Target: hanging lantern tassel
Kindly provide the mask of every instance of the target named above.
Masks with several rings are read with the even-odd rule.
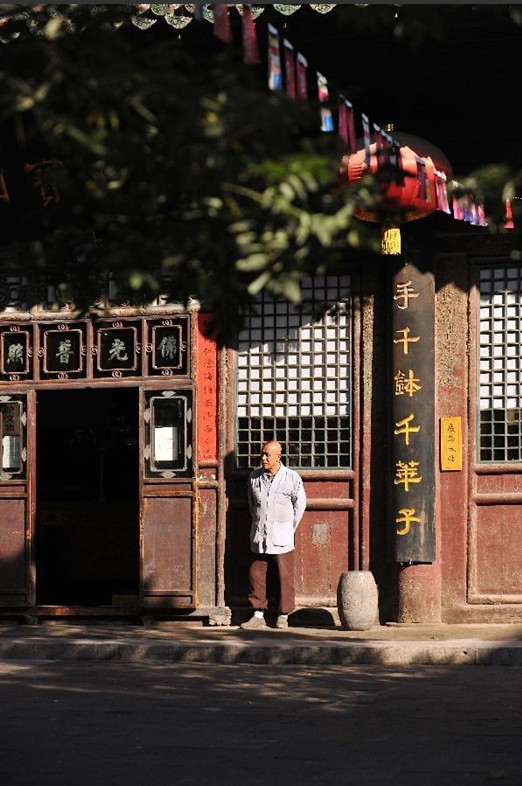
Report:
[[[401,237],[400,228],[391,223],[385,223],[382,228],[381,239],[381,253],[384,255],[401,255]]]

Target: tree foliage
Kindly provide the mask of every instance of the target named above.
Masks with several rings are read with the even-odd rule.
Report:
[[[243,64],[239,50],[198,33],[178,38],[171,31],[139,31],[129,22],[136,6],[37,5],[4,7],[0,53],[0,107],[3,123],[0,141],[4,168],[13,185],[11,203],[2,205],[5,239],[9,241],[10,263],[30,271],[43,270],[58,284],[75,283],[74,301],[80,309],[95,301],[96,273],[110,268],[123,284],[120,296],[131,302],[146,302],[165,290],[181,301],[195,296],[216,314],[221,337],[231,336],[252,298],[264,287],[297,303],[301,275],[337,267],[351,254],[376,252],[379,240],[377,227],[353,219],[356,204],[379,205],[380,183],[365,179],[355,188],[340,188],[337,168],[345,150],[334,136],[319,133],[316,107],[267,90],[261,69]],[[42,206],[21,176],[25,162],[42,160],[56,162],[42,170],[43,183],[58,190],[61,199]],[[77,253],[93,238],[93,253]]]

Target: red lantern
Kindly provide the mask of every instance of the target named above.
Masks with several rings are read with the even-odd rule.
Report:
[[[415,220],[429,215],[442,207],[437,203],[435,183],[438,171],[443,173],[448,178],[452,177],[452,167],[445,155],[432,144],[418,137],[401,133],[393,134],[393,139],[400,144],[400,155],[397,164],[404,174],[400,182],[389,182],[384,187],[382,209],[394,214],[399,213],[403,221]],[[366,159],[366,152],[364,148],[343,158],[341,168],[341,177],[349,183],[357,182],[368,174],[374,175],[381,169],[380,154],[376,143],[370,145],[369,164]],[[376,222],[380,219],[374,213],[358,208],[355,212],[356,217],[368,221]]]

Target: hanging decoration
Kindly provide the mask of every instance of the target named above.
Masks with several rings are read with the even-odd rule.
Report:
[[[256,28],[252,16],[251,8],[248,4],[243,7],[242,22],[243,59],[246,64],[260,64],[260,56],[257,38]]]
[[[337,4],[326,4],[320,3],[322,4],[310,4],[310,8],[319,13],[324,14],[328,13],[335,8]]]
[[[251,15],[254,20],[258,18],[265,10],[263,6],[243,5],[236,5],[232,7],[236,8],[240,15],[242,15],[245,13],[245,9],[249,9]]]
[[[388,144],[385,133],[381,128],[381,127],[374,123],[374,131],[377,155],[378,168],[383,168],[389,164],[389,151]]]
[[[301,8],[301,5],[278,4],[273,4],[273,8],[280,13],[284,15],[291,15]]]
[[[424,160],[418,156],[415,156],[417,167],[418,194],[418,198],[424,201],[430,202],[430,198],[427,179],[426,168],[426,164]]]
[[[357,148],[356,139],[355,122],[354,118],[353,105],[343,96],[339,94],[338,99],[338,129],[339,135],[348,147],[350,152],[355,152]]]
[[[327,81],[325,77],[321,73],[317,72],[318,97],[320,102],[321,122],[321,131],[326,132],[332,132],[334,129],[333,118],[332,113],[328,105],[329,99],[329,93]]]
[[[361,113],[361,117],[363,129],[363,135],[365,154],[365,162],[367,167],[370,167],[371,158],[370,145],[371,141],[370,128],[370,124],[369,119],[365,113]]]
[[[163,18],[169,25],[177,29],[181,29],[185,27],[192,21],[192,18],[193,17],[181,14],[180,15],[174,14],[165,14]]]
[[[300,53],[298,52],[296,62],[297,97],[302,100],[308,100],[307,74],[307,66],[308,64],[306,58]]]
[[[440,210],[449,214],[451,211],[449,204],[447,190],[447,178],[445,173],[435,169],[435,197],[438,210]]]
[[[216,4],[214,8],[214,30],[213,28],[214,35],[225,43],[232,43],[232,33],[229,16],[228,4]]]
[[[194,19],[203,20],[215,25],[217,16],[223,16],[223,9],[227,11],[232,8],[243,17],[245,9],[249,8],[252,19],[256,20],[265,10],[265,6],[261,5],[228,4],[218,3],[210,4],[195,3],[191,4],[139,4],[135,5],[137,13],[131,20],[138,29],[145,30],[151,27],[159,18],[163,18],[166,23],[178,29],[185,27]],[[319,14],[326,14],[333,10],[337,4],[273,4],[272,8],[282,15],[287,16],[292,15],[304,7],[310,8]],[[148,15],[149,11],[153,16]],[[179,11],[179,15],[175,13]],[[175,21],[179,19],[183,21]]]
[[[281,61],[280,56],[279,35],[277,29],[268,23],[268,84],[270,90],[281,90],[283,86],[282,82]]]
[[[284,49],[285,84],[286,88],[286,93],[291,97],[296,97],[296,83],[295,68],[294,49],[291,43],[287,39],[283,39]]]

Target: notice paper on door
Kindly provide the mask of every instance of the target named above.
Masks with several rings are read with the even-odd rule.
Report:
[[[9,471],[18,471],[20,468],[20,436],[16,435],[7,435],[2,438],[2,470]]]
[[[178,455],[178,429],[173,426],[163,426],[154,428],[154,457],[156,463],[162,462],[174,463]]]

